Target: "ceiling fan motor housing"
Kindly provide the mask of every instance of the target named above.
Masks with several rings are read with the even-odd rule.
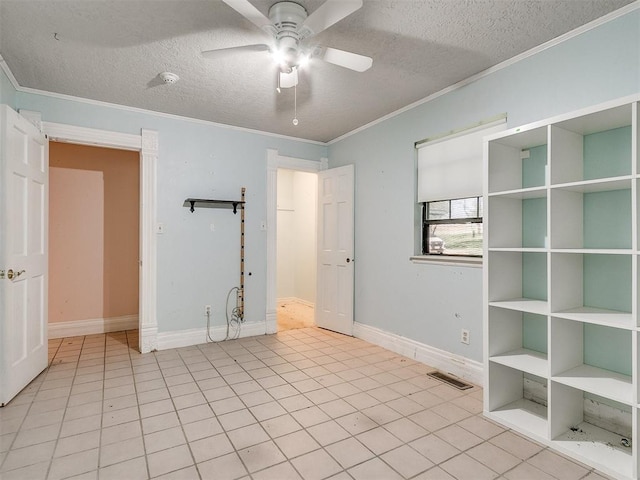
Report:
[[[283,57],[284,65],[281,66],[286,70],[290,72],[292,68],[298,65],[301,53],[300,48],[300,41],[309,35],[301,32],[300,28],[308,15],[306,9],[297,3],[285,1],[276,3],[269,9],[269,17],[276,29],[276,40],[277,46]]]
[[[285,1],[276,3],[269,9],[269,18],[277,29],[278,33],[282,32],[290,32],[297,33],[298,28],[308,16],[306,9],[302,6],[293,2]]]

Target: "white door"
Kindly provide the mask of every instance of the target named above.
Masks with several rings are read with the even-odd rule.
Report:
[[[0,313],[2,317],[0,323],[0,407],[7,403],[41,372],[46,368],[48,359],[47,318],[47,276],[48,258],[47,254],[48,200],[48,144],[44,135],[31,123],[6,105],[1,105],[0,121]]]
[[[316,308],[316,322],[317,326],[352,336],[353,330],[354,252],[354,165],[348,165],[342,167],[321,171],[318,175],[318,274]]]

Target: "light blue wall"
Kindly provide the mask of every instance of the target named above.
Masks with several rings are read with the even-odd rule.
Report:
[[[14,107],[43,112],[43,120],[138,134],[141,128],[157,130],[160,136],[160,155],[158,169],[158,221],[165,224],[166,233],[158,237],[158,322],[160,331],[204,327],[203,305],[212,304],[215,324],[223,324],[225,293],[238,282],[239,218],[224,210],[198,210],[193,215],[181,204],[189,196],[237,198],[241,186],[247,186],[247,273],[247,320],[262,321],[265,313],[266,233],[259,230],[259,222],[266,219],[266,148],[276,148],[284,155],[316,160],[328,154],[331,167],[356,164],[356,251],[355,320],[478,361],[482,360],[482,269],[476,268],[412,264],[408,257],[415,253],[416,210],[415,205],[415,141],[507,112],[509,128],[640,91],[640,11],[631,13],[338,142],[328,147],[191,122],[15,91],[4,75],[0,73],[0,100]],[[471,330],[469,347],[459,342],[460,328]]]
[[[240,215],[234,216],[229,209],[198,209],[193,213],[183,206],[184,199],[189,197],[229,199],[239,199],[241,187],[247,187],[246,226],[246,322],[264,322],[266,310],[266,232],[260,230],[260,222],[266,220],[266,149],[276,149],[283,155],[313,160],[326,157],[327,150],[325,146],[189,121],[18,91],[15,107],[42,112],[42,120],[47,121],[135,134],[139,134],[141,128],[157,130],[159,134],[159,158],[157,168],[157,221],[165,225],[165,233],[157,236],[157,317],[159,332],[205,327],[204,305],[212,305],[213,325],[224,325],[226,292],[239,283]]]
[[[417,221],[415,202],[415,141],[468,125],[504,112],[508,113],[508,126],[513,127],[639,92],[640,88],[640,11],[635,11],[519,62],[335,143],[329,147],[329,167],[354,164],[356,173],[355,222],[356,261],[355,320],[475,360],[482,361],[482,270],[478,268],[414,264],[408,258],[415,253]],[[469,328],[471,343],[467,346],[459,342],[461,328]]]
[[[11,83],[2,69],[0,69],[0,104],[6,104],[14,108],[15,104],[16,91]]]

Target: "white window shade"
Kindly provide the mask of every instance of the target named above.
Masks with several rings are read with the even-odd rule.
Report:
[[[433,140],[417,144],[418,152],[418,202],[422,202],[482,196],[483,160],[483,137],[506,130],[506,117],[499,120]]]

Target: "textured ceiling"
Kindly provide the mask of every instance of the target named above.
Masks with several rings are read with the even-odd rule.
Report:
[[[259,29],[219,0],[0,0],[0,53],[21,86],[318,141],[329,141],[335,138],[628,4],[632,0],[365,0],[362,8],[315,37],[317,43],[373,57],[373,68],[361,74],[316,60],[302,76],[297,90],[298,126],[292,124],[294,113],[294,90],[286,89],[279,94],[275,92],[276,71],[267,52],[251,52],[205,60],[200,51],[264,41]],[[181,76],[175,85],[164,84],[157,75],[166,70]],[[251,0],[265,16],[274,0]],[[297,0],[312,13],[324,0]]]

